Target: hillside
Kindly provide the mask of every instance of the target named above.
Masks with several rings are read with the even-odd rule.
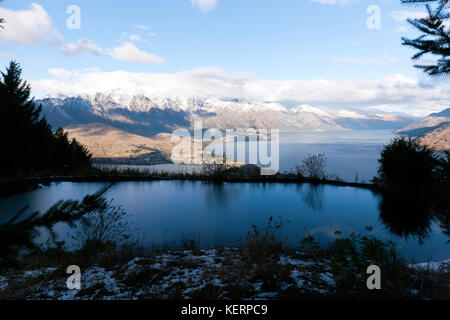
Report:
[[[450,124],[447,123],[447,124],[426,134],[425,136],[419,139],[420,143],[427,145],[439,151],[450,150]]]
[[[434,113],[419,121],[413,123],[397,131],[398,134],[406,135],[419,138],[420,142],[434,148],[434,149],[439,151],[446,150],[450,150],[450,107],[438,113]]]
[[[142,159],[147,158],[152,164],[161,163],[168,163],[172,147],[171,136],[167,134],[160,134],[152,138],[135,135],[101,123],[94,123],[85,125],[71,125],[65,128],[71,138],[74,138],[81,143],[86,146],[93,155],[93,158],[105,158]]]
[[[441,112],[431,114],[425,118],[408,125],[397,131],[397,133],[406,135],[410,135],[416,137],[422,137],[427,134],[449,123],[450,123],[450,108],[446,109]]]

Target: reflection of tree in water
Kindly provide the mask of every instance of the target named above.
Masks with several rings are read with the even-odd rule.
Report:
[[[305,186],[301,188],[302,192],[302,198],[305,203],[314,211],[321,211],[323,208],[323,203],[324,187],[323,185],[313,184],[308,184],[306,185]]]
[[[419,195],[413,196],[403,196],[388,194],[384,194],[379,206],[380,210],[380,217],[384,225],[387,226],[391,233],[404,238],[413,237],[417,237],[420,243],[422,243],[430,237],[431,226],[434,216],[431,204],[429,200]]]
[[[224,184],[206,183],[202,185],[205,189],[206,195],[206,199],[210,204],[219,205],[223,207],[227,207],[229,202],[233,197],[236,192],[233,188],[228,186]]]

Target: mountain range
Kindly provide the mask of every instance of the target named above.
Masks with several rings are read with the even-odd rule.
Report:
[[[119,92],[111,92],[92,95],[50,97],[35,101],[43,106],[43,113],[53,128],[96,123],[101,123],[134,134],[147,137],[151,137],[160,133],[170,133],[177,128],[190,128],[194,120],[201,120],[205,128],[229,129],[240,128],[258,128],[271,129],[276,128],[283,132],[320,131],[328,131],[352,129],[360,130],[369,129],[398,129],[412,122],[414,118],[407,116],[398,116],[384,113],[366,112],[351,110],[325,110],[307,105],[300,105],[296,107],[288,108],[278,102],[253,103],[236,100],[223,100],[215,98],[149,97],[142,95],[130,95]]]
[[[278,129],[282,132],[306,132],[350,130],[385,129],[395,130],[410,124],[417,119],[409,116],[401,116],[378,112],[368,112],[346,109],[325,109],[302,104],[294,105],[290,103],[268,102],[255,103],[238,100],[226,100],[215,98],[169,97],[158,96],[132,95],[117,90],[107,93],[99,93],[92,95],[64,96],[48,97],[35,101],[42,106],[43,114],[54,130],[60,127],[64,128],[71,138],[75,138],[87,147],[99,163],[153,164],[170,162],[170,153],[173,146],[170,133],[179,128],[192,129],[194,121],[202,120],[203,128],[226,129],[247,128]]]

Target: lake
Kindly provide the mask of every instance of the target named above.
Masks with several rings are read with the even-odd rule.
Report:
[[[382,149],[384,145],[390,142],[395,135],[391,130],[378,130],[356,131],[347,130],[347,131],[304,133],[284,133],[280,135],[281,139],[280,148],[280,171],[290,171],[300,164],[307,154],[325,154],[327,158],[327,174],[332,177],[338,177],[350,182],[354,181],[357,174],[359,181],[369,182],[376,175],[379,165],[378,160]]]
[[[327,158],[327,165],[326,169],[328,177],[332,179],[340,178],[348,182],[355,182],[356,178],[361,182],[370,182],[377,174],[377,170],[379,165],[378,161],[380,153],[384,145],[388,143],[396,135],[390,130],[375,130],[357,131],[348,130],[344,131],[322,132],[280,133],[279,166],[280,164],[279,172],[286,172],[295,171],[296,166],[301,166],[303,160],[309,154],[325,154]],[[99,167],[104,167],[124,169],[129,168],[154,172],[185,173],[202,172],[202,165],[168,164],[147,166],[137,165],[105,165],[103,164]],[[229,159],[238,160],[234,155],[233,150],[226,150],[224,146],[223,149]],[[239,144],[243,144],[246,151],[246,163],[248,163],[249,154],[248,142],[239,142]],[[211,144],[208,149],[214,151],[215,144]]]
[[[341,230],[345,236],[352,232],[365,233],[367,225],[373,227],[372,234],[381,239],[395,242],[400,252],[409,260],[414,259],[419,262],[431,260],[441,260],[450,258],[449,239],[443,232],[438,219],[429,215],[429,208],[423,208],[422,204],[416,205],[412,199],[396,200],[386,199],[369,190],[356,188],[326,185],[267,183],[231,183],[217,184],[202,182],[180,181],[153,181],[149,182],[121,182],[114,185],[107,193],[107,197],[130,213],[129,221],[137,228],[135,235],[147,244],[174,246],[179,245],[183,239],[196,240],[204,248],[216,245],[232,245],[245,238],[252,225],[265,227],[271,217],[284,223],[280,231],[280,236],[295,247],[306,236],[311,235],[323,243],[331,241],[336,230]],[[26,205],[30,205],[30,212],[35,210],[44,211],[60,199],[81,199],[86,195],[94,192],[106,184],[100,183],[78,183],[62,182],[48,187],[18,195],[0,199],[0,223],[6,222],[18,211]],[[59,225],[57,229],[59,235],[70,243],[69,229]]]

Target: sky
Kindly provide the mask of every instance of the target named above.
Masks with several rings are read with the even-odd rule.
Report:
[[[6,66],[12,58],[23,66],[24,76],[32,85],[34,96],[65,94],[73,95],[120,89],[126,92],[167,95],[210,96],[229,99],[235,98],[252,101],[285,101],[327,108],[355,108],[422,115],[448,108],[450,104],[450,82],[447,78],[430,79],[414,68],[410,58],[415,51],[401,45],[401,36],[415,37],[417,33],[405,20],[409,17],[421,17],[424,11],[423,7],[402,5],[399,0],[134,0],[127,1],[85,0],[35,0],[2,0],[0,4],[0,16],[6,20],[5,29],[0,31],[0,66]]]

